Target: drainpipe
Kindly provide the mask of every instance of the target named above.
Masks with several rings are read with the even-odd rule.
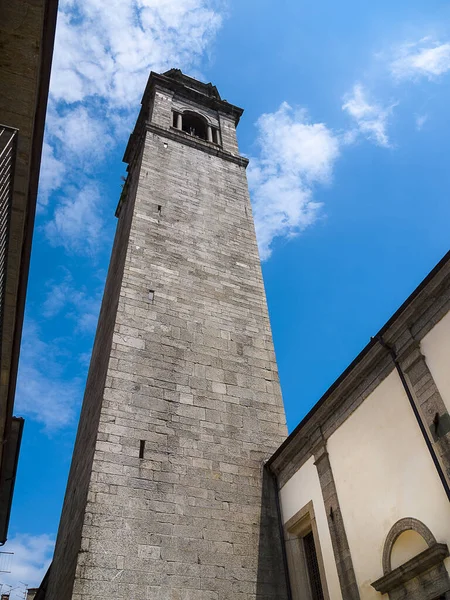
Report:
[[[284,530],[282,520],[280,501],[278,491],[278,484],[276,475],[272,471],[270,467],[264,466],[264,468],[268,471],[273,483],[274,488],[275,500],[276,507],[278,520],[280,540],[281,544],[282,554],[285,576],[286,583],[287,595],[288,600],[293,600],[291,585],[289,575],[285,540],[284,537]]]
[[[380,335],[376,336],[381,346],[388,350],[390,354],[399,376],[402,384],[423,437],[436,469],[449,501],[450,501],[450,488],[442,468],[439,462],[431,442],[424,424],[422,420],[405,376],[398,361],[398,358],[396,353],[394,347],[384,341],[382,336]]]

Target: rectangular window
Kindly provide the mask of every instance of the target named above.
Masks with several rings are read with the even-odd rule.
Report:
[[[285,525],[285,539],[288,568],[293,600],[329,600],[324,568],[320,545],[320,541],[316,524],[313,503],[311,501],[294,515]]]
[[[324,598],[321,581],[318,561],[314,539],[313,531],[311,531],[303,537],[303,541],[306,565],[310,585],[312,600],[324,600]]]
[[[144,457],[145,449],[145,440],[140,440],[139,457],[141,459],[145,458]]]

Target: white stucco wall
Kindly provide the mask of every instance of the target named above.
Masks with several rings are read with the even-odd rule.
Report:
[[[450,413],[450,312],[448,312],[421,341],[421,350],[425,357],[428,367],[439,390],[442,398],[447,409]]]
[[[319,537],[330,600],[342,600],[339,582],[325,510],[318,474],[312,456],[280,490],[280,501],[282,510],[283,522],[285,523],[312,500]]]
[[[450,543],[450,506],[435,469],[398,376],[394,370],[328,440],[328,450],[356,576],[362,600],[374,600],[383,597],[370,586],[373,581],[382,576],[382,554],[385,538],[395,522],[404,517],[415,517],[428,526],[439,542]]]

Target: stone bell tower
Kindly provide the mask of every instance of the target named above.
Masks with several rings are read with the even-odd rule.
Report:
[[[46,592],[46,600],[228,600],[283,599],[287,597],[273,485],[266,477],[263,465],[286,437],[285,421],[245,173],[248,160],[239,155],[235,130],[243,111],[221,99],[217,89],[173,70],[163,74],[151,73],[142,101],[140,114],[125,153],[129,174],[117,209],[118,223],[58,536]]]

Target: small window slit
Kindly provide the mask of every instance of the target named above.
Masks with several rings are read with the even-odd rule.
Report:
[[[140,440],[139,458],[142,459],[144,458],[145,446],[145,440]]]
[[[155,302],[154,301],[155,291],[150,289],[148,293],[148,298],[151,303]]]

